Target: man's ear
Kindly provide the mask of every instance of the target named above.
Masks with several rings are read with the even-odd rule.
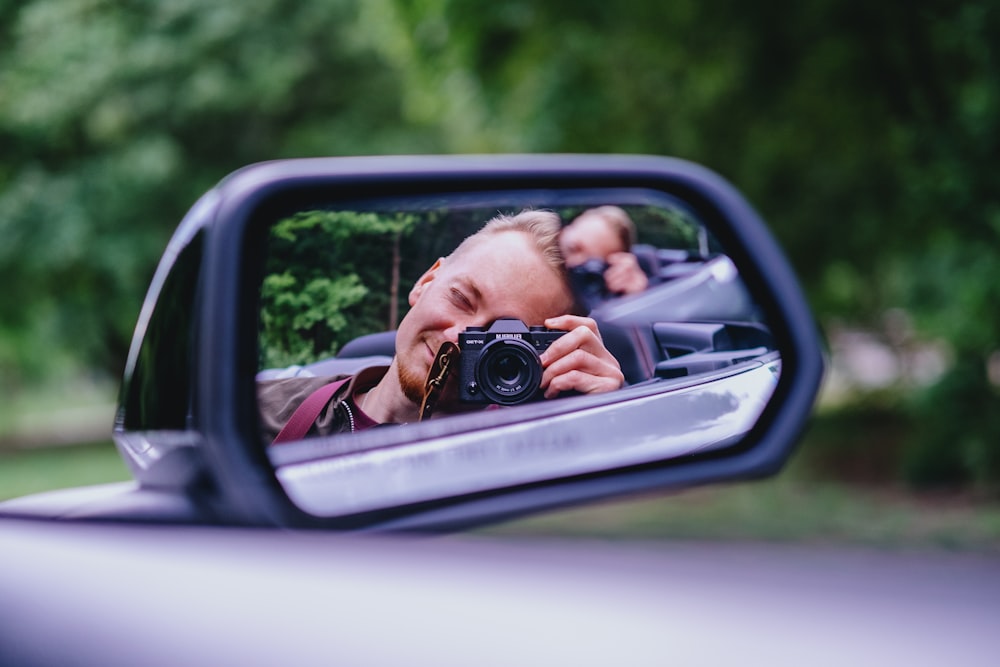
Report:
[[[435,262],[416,282],[409,292],[408,300],[410,307],[414,306],[417,300],[422,293],[426,285],[430,283],[435,277],[437,272],[443,264],[444,259],[439,257]]]

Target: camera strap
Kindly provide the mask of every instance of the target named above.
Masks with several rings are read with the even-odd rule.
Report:
[[[350,378],[346,378],[323,385],[311,393],[295,410],[285,425],[273,440],[272,444],[279,444],[303,439],[316,421],[323,410],[338,390],[348,382]]]
[[[422,421],[430,417],[443,389],[446,384],[449,374],[457,364],[460,350],[456,344],[446,340],[440,347],[430,368],[424,389],[424,396],[421,406],[419,419]]]

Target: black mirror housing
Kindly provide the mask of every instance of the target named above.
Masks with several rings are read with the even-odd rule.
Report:
[[[212,521],[256,525],[434,531],[458,529],[548,508],[654,490],[775,474],[790,455],[811,410],[824,369],[816,326],[793,272],[763,222],[738,191],[710,170],[681,160],[643,156],[583,155],[527,155],[523,156],[413,156],[284,160],[249,166],[229,176],[195,206],[171,241],[144,305],[129,358],[114,438],[142,488],[167,489],[197,499]],[[389,502],[384,505],[318,517],[295,502],[275,472],[275,460],[260,439],[254,391],[259,358],[257,331],[267,228],[273,221],[294,211],[369,198],[423,198],[479,195],[497,192],[561,193],[582,191],[610,192],[624,190],[648,192],[684,203],[722,245],[768,326],[765,332],[746,326],[662,326],[658,330],[697,341],[725,334],[780,349],[780,373],[771,398],[750,430],[731,446],[691,452],[685,455],[518,481]],[[662,379],[734,361],[703,350],[701,356],[656,366]],[[504,432],[498,426],[477,426],[419,430],[419,441],[461,436],[461,429],[477,431],[479,435]],[[581,402],[581,415],[598,405]]]

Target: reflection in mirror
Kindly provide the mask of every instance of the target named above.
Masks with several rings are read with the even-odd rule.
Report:
[[[350,202],[289,212],[270,226],[260,296],[258,394],[262,438],[284,488],[302,509],[323,516],[344,515],[659,460],[735,444],[752,427],[772,393],[781,367],[769,330],[728,256],[687,206],[658,192],[627,190],[483,193]]]

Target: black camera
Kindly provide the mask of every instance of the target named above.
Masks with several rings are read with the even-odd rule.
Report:
[[[504,318],[495,320],[490,327],[469,327],[457,336],[461,353],[459,363],[459,397],[462,402],[512,406],[541,398],[540,385],[543,369],[538,356],[566,331],[548,329],[543,326],[528,326],[519,319]]]
[[[609,267],[608,263],[596,258],[592,258],[581,264],[568,269],[569,281],[577,303],[584,307],[587,311],[592,311],[612,296],[609,292],[605,281],[604,274]]]

